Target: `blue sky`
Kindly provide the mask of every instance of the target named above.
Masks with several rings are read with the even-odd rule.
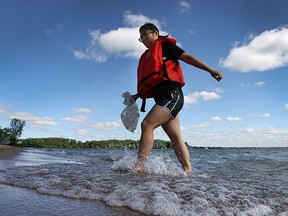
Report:
[[[139,36],[138,29],[145,21],[154,22],[163,34],[168,33],[177,39],[179,45],[187,52],[197,57],[223,73],[224,79],[218,83],[207,73],[181,62],[186,84],[183,89],[185,97],[185,105],[180,115],[181,129],[184,140],[194,146],[215,146],[229,147],[262,146],[288,146],[288,99],[287,95],[288,35],[288,1],[284,0],[269,1],[257,0],[249,0],[233,1],[229,0],[151,1],[126,0],[122,1],[64,0],[0,0],[0,48],[0,126],[8,127],[12,117],[27,121],[22,138],[37,137],[65,137],[79,140],[120,139],[140,139],[140,122],[134,134],[126,131],[120,120],[120,114],[124,107],[121,95],[124,91],[136,92],[136,70],[139,56],[146,49],[138,40]],[[160,128],[155,131],[155,139],[168,139]],[[147,105],[147,109],[153,105],[151,100]],[[140,120],[145,116],[142,112]]]

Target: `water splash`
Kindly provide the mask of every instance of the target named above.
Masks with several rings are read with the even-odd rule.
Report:
[[[142,172],[149,174],[158,175],[179,176],[187,176],[186,172],[181,169],[178,165],[176,161],[168,155],[163,154],[157,155],[155,155],[149,156],[145,162]],[[116,171],[133,172],[133,168],[137,160],[137,156],[133,155],[132,155],[128,153],[128,154],[121,158],[115,161],[111,168]]]

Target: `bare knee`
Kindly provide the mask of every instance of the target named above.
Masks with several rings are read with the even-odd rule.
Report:
[[[173,144],[174,145],[178,145],[182,143],[183,143],[182,137],[178,135],[172,135],[174,136],[169,136],[170,139]]]
[[[144,119],[141,124],[141,130],[144,131],[153,131],[154,129],[154,127],[148,120]]]

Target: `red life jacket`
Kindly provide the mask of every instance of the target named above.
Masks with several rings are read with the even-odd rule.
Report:
[[[184,79],[180,65],[177,60],[166,60],[168,61],[163,60],[162,51],[162,42],[170,41],[176,45],[176,40],[172,38],[161,37],[156,40],[141,56],[138,66],[137,75],[137,89],[138,95],[142,98],[149,98],[153,97],[152,88],[156,86],[160,83],[165,80],[169,80],[180,83],[181,87],[185,84]]]

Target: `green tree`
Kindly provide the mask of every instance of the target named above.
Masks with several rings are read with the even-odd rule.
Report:
[[[22,135],[23,129],[23,128],[25,125],[25,121],[19,120],[21,119],[13,118],[10,123],[10,144],[14,145],[18,143],[17,142],[18,138]]]
[[[7,144],[9,141],[10,129],[8,128],[3,128],[3,130],[0,126],[0,144]]]

